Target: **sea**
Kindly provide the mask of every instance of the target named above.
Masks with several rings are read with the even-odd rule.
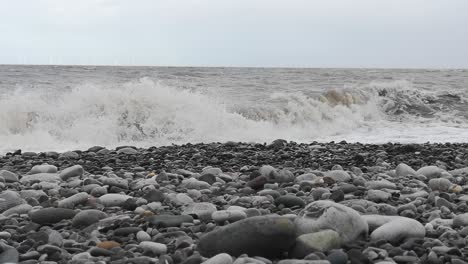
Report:
[[[88,66],[56,66],[0,65],[0,153],[21,149],[26,152],[84,150],[92,146],[114,147],[126,145],[145,147],[177,144],[223,142],[229,141],[267,143],[279,138],[302,143],[340,141],[368,143],[385,143],[468,142],[468,69],[357,69],[249,68]]]

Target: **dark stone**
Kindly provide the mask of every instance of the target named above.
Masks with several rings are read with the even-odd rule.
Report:
[[[248,182],[247,181],[247,186],[253,188],[251,189],[257,190],[262,189],[264,186],[268,181],[268,179],[264,176],[258,176],[252,180]]]
[[[344,251],[340,250],[333,250],[327,257],[326,259],[332,264],[346,264],[348,260],[348,256]]]
[[[143,198],[147,200],[149,202],[162,202],[165,200],[166,196],[161,190],[153,189],[152,189],[143,195]]]
[[[123,228],[119,228],[115,230],[114,231],[114,235],[117,236],[127,236],[131,234],[134,234],[143,230],[139,227],[121,227]]]
[[[294,207],[301,207],[301,208],[305,206],[305,202],[299,197],[292,195],[286,195],[278,197],[275,201],[275,204],[278,205],[284,205],[284,206],[289,208]]]
[[[189,215],[155,215],[147,218],[147,221],[151,224],[156,226],[157,227],[177,227],[181,225],[183,223],[192,223],[193,221],[193,217]]]
[[[330,196],[329,198],[334,201],[337,202],[339,202],[344,200],[344,193],[341,189],[337,189],[339,190],[334,191]]]
[[[62,220],[66,219],[70,219],[74,217],[76,213],[75,211],[71,209],[61,208],[43,208],[45,209],[40,209],[29,214],[30,217],[33,222],[43,225],[44,224],[52,224],[60,222]]]

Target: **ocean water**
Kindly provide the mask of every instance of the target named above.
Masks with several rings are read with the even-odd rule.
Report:
[[[376,143],[396,142],[405,143],[446,142],[468,142],[468,70],[344,69],[204,68],[128,67],[58,66],[24,66],[0,65],[0,153],[17,149],[25,151],[59,151],[83,149],[96,145],[112,148],[123,144],[144,147],[186,143],[239,141],[248,142],[269,142],[279,138],[300,142],[324,142],[345,140],[349,142]]]

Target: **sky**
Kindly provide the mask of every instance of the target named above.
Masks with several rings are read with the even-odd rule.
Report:
[[[291,67],[441,68],[468,68],[468,0],[78,0],[0,0],[0,64],[66,64],[113,65],[200,66]]]

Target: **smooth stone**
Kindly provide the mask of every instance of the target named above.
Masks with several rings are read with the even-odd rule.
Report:
[[[132,155],[138,154],[138,151],[136,149],[129,147],[123,147],[125,148],[120,148],[122,149],[117,150],[117,154],[121,154]]]
[[[332,178],[335,182],[343,182],[350,181],[351,179],[351,177],[348,172],[341,170],[333,170],[325,173],[325,176]]]
[[[263,165],[260,169],[259,171],[261,176],[263,176],[267,178],[267,180],[274,180],[278,174],[277,170],[273,167],[269,165]]]
[[[0,254],[0,263],[7,264],[19,263],[19,255],[18,251],[14,248],[9,247],[11,248],[7,248],[1,253]]]
[[[295,259],[285,259],[278,261],[277,264],[329,264],[331,263],[327,260],[313,260]]]
[[[47,173],[57,173],[58,170],[56,166],[47,164],[43,164],[41,165],[37,165],[33,166],[31,170],[30,169],[30,174]]]
[[[74,218],[75,214],[76,214],[74,210],[70,209],[62,208],[54,208],[50,207],[52,208],[45,208],[30,212],[29,215],[31,220],[36,223],[41,225],[48,224],[52,224],[60,222],[61,220]]]
[[[212,186],[208,183],[203,181],[200,181],[194,178],[188,178],[190,179],[183,180],[181,184],[180,185],[181,188],[192,189],[200,190],[204,189],[208,189]]]
[[[57,173],[36,173],[38,174],[27,175],[23,176],[20,180],[20,183],[25,184],[29,184],[33,182],[40,182],[38,183],[47,182],[55,183],[61,181],[61,179]]]
[[[76,205],[85,203],[87,202],[89,197],[88,193],[84,192],[80,192],[82,193],[78,193],[71,196],[58,202],[58,207],[63,208],[68,208],[73,209]]]
[[[263,188],[266,183],[268,182],[268,178],[262,175],[259,176],[249,181],[246,185],[254,190],[258,190]]]
[[[334,250],[327,256],[327,260],[332,264],[346,264],[348,261],[348,255],[342,250]]]
[[[65,181],[72,177],[79,177],[83,175],[84,174],[84,170],[82,166],[80,165],[75,165],[70,167],[69,167],[61,171],[59,175],[61,179]]]
[[[295,243],[296,233],[294,223],[290,220],[284,217],[276,216],[258,216],[244,219],[228,225],[221,227],[210,232],[201,237],[198,244],[198,250],[204,256],[213,256],[220,253],[227,253],[233,256],[238,256],[242,254],[247,254],[253,256],[261,256],[265,257],[274,256],[278,256],[289,249]]]
[[[434,179],[430,179],[428,183],[429,188],[433,191],[438,191],[445,192],[449,191],[450,187],[453,185],[448,179],[442,178],[432,178]]]
[[[419,222],[413,219],[408,218],[404,217],[395,217],[394,219],[382,225],[374,230],[370,235],[371,241],[376,241],[383,240],[387,241],[391,243],[397,243],[405,239],[410,238],[421,238],[425,237],[426,232],[424,226]]]
[[[400,163],[396,168],[395,172],[398,177],[406,176],[411,175],[416,175],[416,171],[412,168],[406,164],[404,163]]]
[[[76,152],[72,151],[66,151],[68,152],[61,153],[59,156],[60,159],[77,159],[81,156]]]
[[[369,189],[397,189],[397,188],[396,184],[387,180],[379,180],[377,181],[370,181],[365,183],[366,188]]]
[[[429,179],[435,178],[439,178],[444,170],[436,166],[426,166],[421,168],[415,173],[426,176]]]
[[[369,190],[367,194],[367,200],[368,200],[379,203],[380,202],[386,202],[391,198],[391,194],[387,192],[379,190]]]
[[[222,223],[226,221],[233,222],[241,220],[247,218],[247,214],[243,211],[239,210],[222,210],[220,211],[216,211],[212,213],[211,217],[215,222]]]
[[[165,244],[149,241],[142,241],[141,243],[140,241],[139,247],[148,253],[152,253],[154,255],[158,255],[165,254],[167,251],[167,247]]]
[[[143,198],[147,200],[149,202],[162,202],[165,200],[166,196],[161,190],[151,189],[143,195]]]
[[[366,221],[362,219],[358,212],[351,208],[331,201],[315,201],[306,206],[298,215],[298,216],[295,220],[295,224],[297,228],[297,234],[299,235],[317,232],[322,230],[329,229],[336,231],[343,240],[344,243],[350,242],[355,240],[362,236],[367,236],[368,230],[368,226]]]
[[[125,202],[127,200],[134,197],[122,194],[111,193],[109,194],[105,194],[99,197],[98,202],[107,207],[120,206],[122,206]]]
[[[289,208],[292,207],[304,207],[305,205],[305,204],[304,200],[299,197],[292,195],[284,195],[275,199],[275,204],[278,205],[284,205],[284,206]]]
[[[232,258],[229,254],[223,253],[221,253],[214,256],[203,262],[203,264],[231,264],[233,263]]]
[[[139,227],[122,227],[114,230],[114,235],[117,236],[127,236],[131,234],[135,234],[143,230]]]
[[[211,203],[205,202],[199,202],[201,203],[196,203],[190,204],[186,206],[182,213],[182,215],[195,215],[201,220],[211,220],[211,216],[215,211],[216,213],[217,209],[215,205]]]
[[[151,241],[151,236],[146,232],[142,230],[137,232],[136,237],[139,242],[146,241]]]
[[[97,257],[103,256],[105,257],[107,256],[111,256],[115,253],[113,251],[106,249],[97,247],[93,247],[89,250],[89,254],[92,256]]]
[[[294,246],[290,253],[292,257],[301,259],[313,252],[318,251],[327,251],[333,249],[339,248],[342,244],[342,240],[339,234],[333,230],[325,230],[313,233],[305,234],[298,237]]]
[[[147,221],[153,225],[157,226],[158,227],[177,227],[184,223],[193,223],[193,217],[189,215],[155,215],[147,218]]]
[[[203,181],[211,185],[216,182],[216,176],[210,173],[205,173],[207,174],[203,174],[199,177],[198,178],[199,181]]]
[[[8,183],[18,182],[19,179],[17,174],[9,171],[7,170],[0,170],[0,177],[2,177],[6,180],[4,181]]]
[[[109,217],[106,213],[99,210],[91,209],[87,209],[89,210],[85,210],[81,211],[74,216],[72,220],[72,226],[77,227],[86,227],[92,224],[99,222],[99,220]]]
[[[96,247],[109,250],[113,248],[116,248],[121,246],[121,244],[115,241],[102,241],[97,244]]]
[[[19,205],[25,203],[25,202],[18,193],[14,191],[7,190],[0,193],[0,213],[1,213],[9,209]]]
[[[463,213],[465,214],[460,214],[456,215],[453,219],[453,226],[456,227],[463,227],[468,226],[468,213]]]

